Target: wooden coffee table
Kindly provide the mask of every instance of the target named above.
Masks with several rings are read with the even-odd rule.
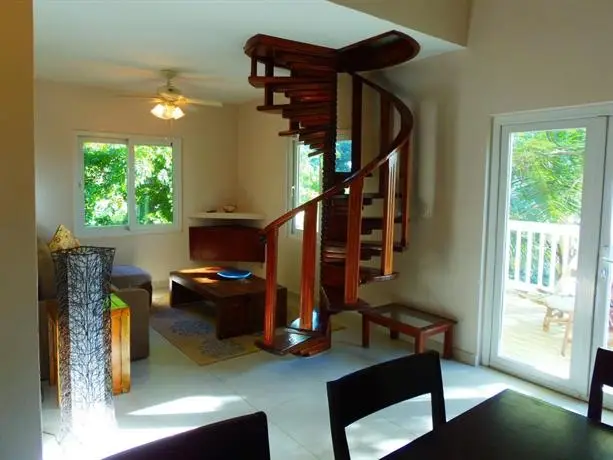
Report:
[[[265,304],[265,294],[266,280],[253,275],[243,280],[232,280],[224,279],[217,275],[218,272],[232,267],[201,267],[170,272],[170,306],[175,307],[182,304],[205,300],[207,305],[202,308],[210,307],[214,312],[217,320],[216,329],[216,338],[221,339],[263,331]],[[276,320],[278,328],[286,326],[287,320],[287,291],[285,287],[277,286],[277,303]]]

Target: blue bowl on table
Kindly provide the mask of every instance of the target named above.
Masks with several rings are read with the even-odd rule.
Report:
[[[248,278],[252,274],[249,270],[233,269],[227,269],[217,272],[218,276],[222,278],[227,279],[239,280]]]

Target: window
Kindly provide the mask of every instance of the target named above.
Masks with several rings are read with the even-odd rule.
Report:
[[[294,208],[316,197],[321,193],[322,155],[310,157],[311,149],[303,143],[295,141],[293,144],[293,162],[291,188],[291,206]],[[343,132],[338,134],[338,139],[336,145],[336,172],[341,173],[351,173],[351,140],[347,133]],[[292,227],[292,232],[294,233],[302,231],[304,227],[304,211],[295,216]]]
[[[79,153],[79,165],[77,213],[77,232],[81,234],[119,235],[135,232],[166,231],[180,229],[180,210],[179,201],[180,179],[180,141],[176,140],[127,137],[99,137],[83,135],[78,137]]]

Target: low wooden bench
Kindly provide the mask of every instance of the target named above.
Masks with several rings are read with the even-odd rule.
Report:
[[[443,358],[451,359],[453,346],[453,327],[457,322],[451,319],[423,311],[415,307],[396,303],[392,303],[368,310],[361,311],[362,317],[362,347],[369,347],[370,341],[370,322],[374,323],[390,329],[390,339],[398,339],[400,333],[413,337],[415,341],[415,353],[421,353],[425,351],[425,341],[430,337],[444,332],[443,353]],[[420,326],[409,324],[408,321],[418,322],[426,323]]]

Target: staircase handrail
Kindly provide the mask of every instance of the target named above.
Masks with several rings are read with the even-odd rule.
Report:
[[[369,163],[361,169],[348,177],[346,179],[325,191],[316,197],[299,206],[295,207],[267,225],[261,232],[266,235],[276,230],[289,221],[299,213],[306,210],[324,200],[340,194],[340,192],[351,185],[355,181],[361,178],[364,178],[379,168],[387,162],[397,149],[403,146],[410,138],[414,123],[413,114],[406,104],[398,97],[377,84],[359,75],[350,72],[349,74],[356,77],[368,86],[372,88],[379,93],[381,97],[385,97],[389,99],[400,115],[400,130],[390,145],[387,152],[376,157]]]

